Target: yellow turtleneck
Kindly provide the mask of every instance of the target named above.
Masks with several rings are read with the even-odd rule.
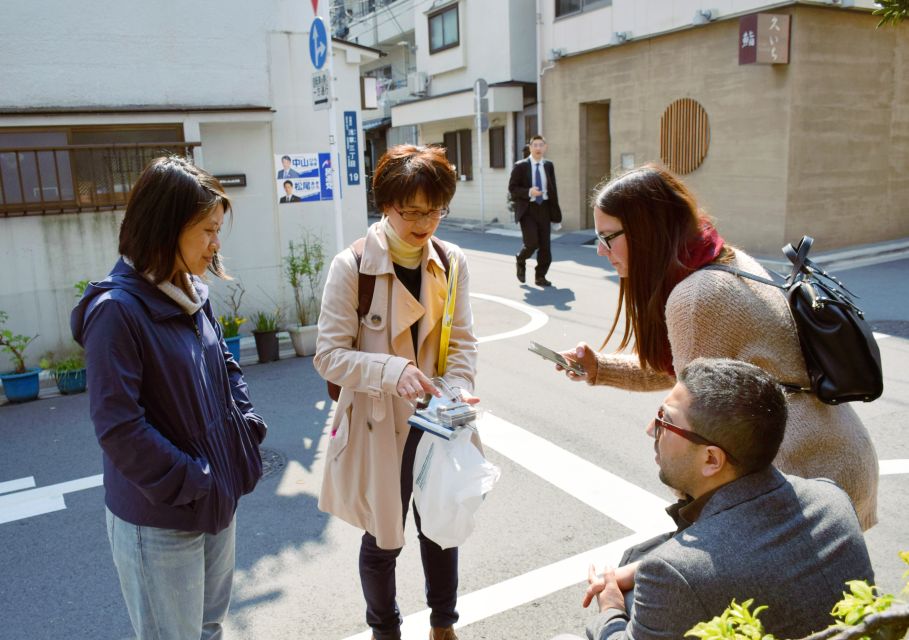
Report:
[[[388,240],[389,249],[393,262],[411,270],[420,265],[422,259],[423,247],[419,246],[414,246],[401,239],[388,220],[387,216],[382,220],[383,229]]]

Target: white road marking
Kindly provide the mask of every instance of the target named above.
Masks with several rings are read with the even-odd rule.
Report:
[[[668,502],[572,453],[567,451],[536,435],[487,412],[481,418],[478,425],[484,446],[489,446],[568,494],[635,532],[652,531],[656,533],[669,530],[675,525],[665,512]]]
[[[475,293],[471,292],[470,296],[476,298],[502,304],[522,312],[531,317],[530,321],[520,328],[507,332],[500,333],[478,338],[478,343],[488,342],[505,339],[522,335],[535,331],[543,326],[548,322],[549,318],[547,314],[532,306],[497,296],[486,294]]]
[[[17,492],[6,495],[0,495],[0,524],[67,508],[62,495],[69,493],[99,486],[103,484],[103,474],[96,475],[56,484]]]
[[[487,412],[478,421],[484,445],[493,449],[574,497],[634,531],[632,535],[530,572],[458,597],[459,626],[463,627],[584,581],[588,565],[617,564],[623,551],[630,546],[673,528],[674,524],[665,512],[666,501],[536,435]],[[424,609],[405,617],[402,632],[403,640],[419,640],[424,638],[429,624],[429,609]],[[367,630],[344,640],[368,640],[372,634]]]
[[[32,488],[36,486],[35,481],[33,476],[27,477],[0,483],[0,494]]]
[[[909,474],[909,459],[894,459],[890,460],[880,460],[879,463],[880,475]]]
[[[458,595],[459,628],[463,627],[577,584],[586,579],[588,567],[592,563],[599,568],[605,565],[616,565],[627,547],[649,539],[647,534],[634,534],[596,548],[465,595]],[[402,640],[424,640],[429,626],[429,608],[404,617],[402,629]],[[372,632],[365,630],[344,640],[369,640]],[[578,603],[583,595],[579,589]]]

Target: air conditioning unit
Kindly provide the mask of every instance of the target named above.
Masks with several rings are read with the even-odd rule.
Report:
[[[409,93],[413,95],[422,96],[426,95],[429,83],[429,77],[427,73],[419,71],[407,74],[407,85]]]

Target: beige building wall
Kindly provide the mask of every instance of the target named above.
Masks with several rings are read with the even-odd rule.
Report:
[[[550,148],[548,157],[555,162],[565,223],[568,230],[593,226],[587,204],[599,167],[607,167],[614,174],[622,169],[622,154],[631,154],[635,165],[659,160],[660,117],[673,100],[690,97],[704,106],[710,122],[710,146],[702,166],[684,177],[728,241],[759,254],[777,256],[782,245],[807,233],[817,236],[819,249],[909,236],[906,210],[909,121],[906,41],[899,41],[899,31],[874,30],[875,19],[871,15],[818,7],[793,6],[773,11],[793,15],[790,65],[738,65],[738,19],[726,20],[559,60],[543,77],[544,127]],[[864,209],[875,224],[865,224],[860,235],[840,233],[848,208],[853,227],[855,210]],[[595,123],[608,104],[609,136]]]
[[[909,236],[909,43],[907,27],[875,29],[878,19],[868,14],[798,7],[793,18],[792,94],[786,238],[795,238],[807,232],[815,237],[818,249],[828,249]]]

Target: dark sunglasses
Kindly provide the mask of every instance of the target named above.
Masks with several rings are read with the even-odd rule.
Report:
[[[607,235],[601,232],[597,232],[597,237],[601,243],[605,246],[607,250],[612,250],[611,242],[616,238],[624,234],[625,232],[624,230],[620,230],[613,233]]]
[[[681,428],[671,423],[666,420],[662,406],[658,411],[657,415],[654,419],[655,430],[654,431],[654,436],[656,440],[660,439],[662,429],[666,429],[687,440],[695,444],[707,446],[714,446],[724,451],[727,457],[734,463],[735,459],[727,450],[720,445],[692,431]]]

